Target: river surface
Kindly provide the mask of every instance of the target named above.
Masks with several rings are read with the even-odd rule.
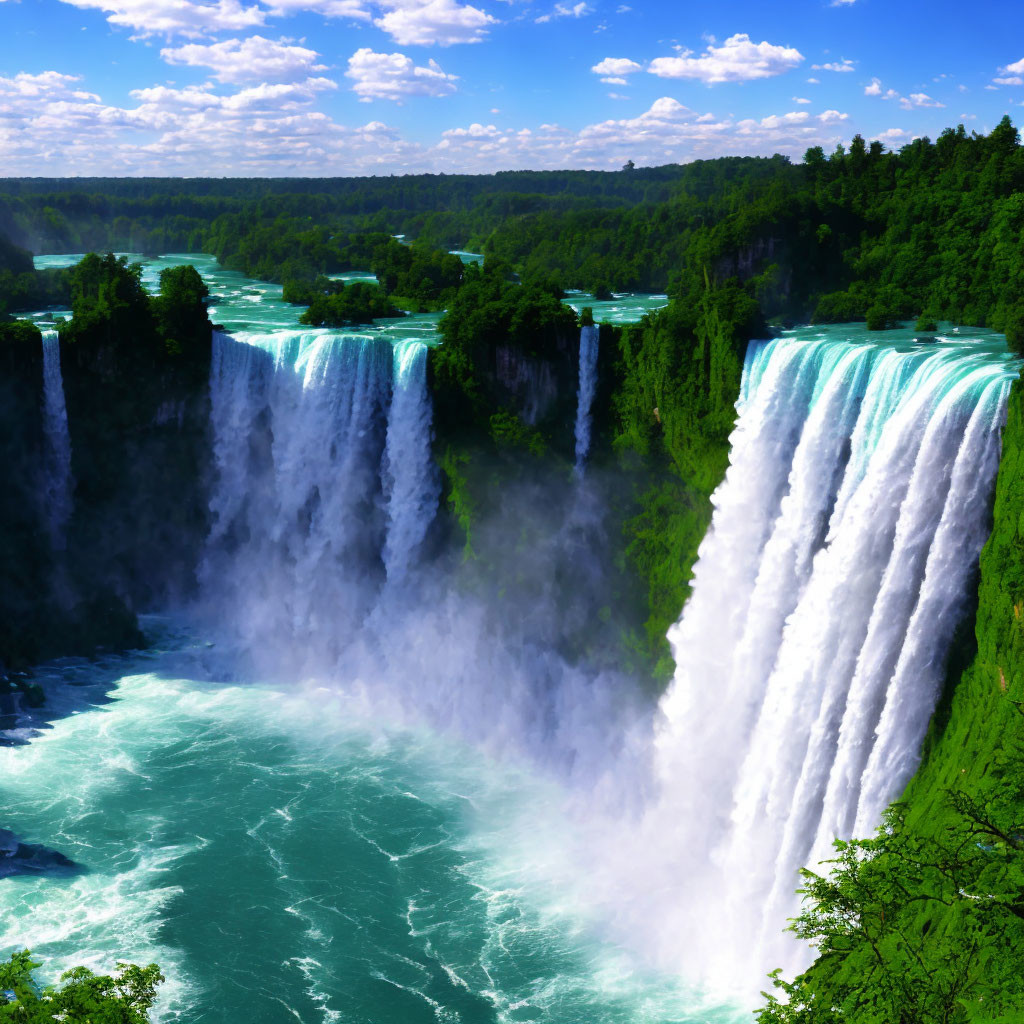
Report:
[[[53,972],[80,962],[106,969],[118,958],[159,962],[168,976],[159,1019],[225,1024],[286,1021],[445,1022],[542,1021],[550,1024],[732,1020],[725,1011],[695,1010],[696,998],[670,976],[653,974],[609,941],[584,900],[549,881],[565,875],[574,840],[560,812],[564,796],[557,786],[430,731],[393,727],[338,691],[240,683],[228,677],[215,649],[159,620],[146,623],[159,638],[150,652],[92,663],[71,661],[47,667],[40,675],[49,695],[48,717],[6,723],[0,760],[5,823],[25,841],[54,847],[82,868],[71,877],[23,876],[0,881],[0,949],[30,946]]]

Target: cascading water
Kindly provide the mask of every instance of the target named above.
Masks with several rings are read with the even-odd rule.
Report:
[[[433,522],[439,495],[422,343],[286,327],[271,334],[215,335],[210,389],[216,474],[195,634],[169,634],[137,657],[54,667],[47,685],[55,726],[26,746],[0,748],[6,825],[30,842],[51,845],[86,870],[58,879],[30,877],[0,891],[0,946],[29,945],[56,969],[82,962],[104,969],[118,956],[161,962],[170,978],[160,1019],[453,1021],[734,1022],[749,1017],[750,999],[709,1006],[687,983],[700,977],[755,998],[766,968],[795,963],[801,952],[775,938],[792,904],[796,867],[819,858],[833,835],[867,832],[912,770],[985,525],[1006,392],[1018,366],[984,341],[929,348],[873,343],[854,327],[807,332],[750,347],[728,476],[716,495],[713,528],[701,548],[692,599],[671,637],[679,671],[661,706],[651,773],[651,702],[630,699],[628,679],[586,660],[588,639],[560,647],[568,616],[551,576],[584,591],[602,534],[561,528],[580,481],[503,491],[492,523],[481,513],[472,523],[480,562],[466,564]],[[588,435],[594,378],[586,392],[583,336],[576,440]],[[513,593],[504,584],[522,573],[531,585]],[[244,957],[222,939],[228,933],[244,940]],[[519,532],[529,514],[547,529]]]
[[[725,961],[723,981],[746,959],[750,978],[802,955],[779,932],[794,908],[799,867],[827,858],[834,837],[868,834],[911,776],[941,683],[949,641],[966,603],[971,575],[984,540],[1007,394],[1018,367],[993,346],[846,343],[823,335],[752,344],[748,354],[729,472],[715,496],[713,525],[700,550],[692,598],[670,636],[678,671],[661,707],[665,718],[656,742],[663,796],[651,819],[687,821],[694,893],[715,893],[697,914],[710,920],[713,954],[703,966],[710,978]]]
[[[575,425],[575,463],[577,472],[581,471],[589,452],[591,440],[592,405],[596,389],[599,342],[599,327],[595,325],[587,325],[580,328],[579,355],[579,381],[577,399],[577,413]]]
[[[623,749],[636,760],[636,708],[623,719],[615,711],[635,704],[636,692],[611,670],[595,674],[568,662],[528,632],[539,618],[555,636],[547,603],[534,595],[519,624],[507,599],[493,609],[481,595],[462,594],[444,557],[424,571],[418,563],[438,507],[439,481],[431,450],[431,401],[426,385],[427,346],[416,340],[393,342],[379,336],[340,335],[321,330],[286,330],[268,334],[215,335],[210,379],[216,479],[211,506],[213,522],[200,575],[204,626],[220,626],[249,668],[262,677],[312,679],[370,693],[370,699],[502,750],[522,752],[594,781],[607,776],[623,791],[628,773],[613,762]]]
[[[279,650],[305,649],[323,665],[335,661],[373,607],[385,578],[398,582],[409,572],[436,511],[438,487],[430,449],[431,409],[425,387],[426,346],[417,340],[393,344],[379,336],[346,336],[315,330],[233,335],[215,334],[211,378],[214,455],[218,478],[211,506],[214,520],[201,573],[205,591],[230,604],[243,644],[266,649],[270,637]]]
[[[45,476],[46,508],[52,545],[59,549],[64,547],[64,532],[72,510],[72,491],[71,448],[61,370],[58,332],[45,329],[42,333],[44,381],[44,418],[46,445],[46,465]]]
[[[426,377],[427,346],[418,341],[402,341],[394,345],[392,378],[393,394],[388,420],[385,454],[384,485],[388,524],[383,559],[389,584],[400,584],[407,579],[423,543],[437,505],[439,485],[430,447],[432,411],[429,395],[424,384]]]

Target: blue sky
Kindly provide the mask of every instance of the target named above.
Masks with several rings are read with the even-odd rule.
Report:
[[[791,0],[783,3],[725,0],[712,4],[635,0],[0,0],[0,174],[322,175],[419,171],[485,171],[527,167],[618,167],[628,159],[645,166],[719,155],[786,153],[798,159],[810,144],[833,148],[857,132],[895,147],[964,119],[969,130],[988,131],[1004,113],[1024,121],[1024,12],[1020,0],[916,0]]]

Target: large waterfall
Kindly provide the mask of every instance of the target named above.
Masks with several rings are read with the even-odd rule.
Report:
[[[794,909],[799,867],[828,857],[833,837],[869,834],[914,771],[927,724],[942,684],[945,655],[971,589],[971,579],[984,538],[1008,389],[1017,369],[982,343],[940,346],[851,343],[805,334],[750,346],[727,478],[715,494],[713,526],[700,549],[692,598],[670,635],[678,670],[664,701],[656,758],[664,796],[652,819],[689,832],[681,860],[718,964],[730,960],[723,974],[758,973],[788,960],[779,931]]]
[[[45,479],[46,505],[52,545],[56,548],[64,547],[64,531],[72,510],[72,488],[71,449],[61,368],[58,332],[45,329],[42,333],[44,379],[44,420],[46,440],[46,464]]]

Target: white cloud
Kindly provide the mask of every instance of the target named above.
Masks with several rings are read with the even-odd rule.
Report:
[[[376,53],[369,48],[360,48],[349,60],[349,65],[345,75],[354,81],[353,89],[364,103],[376,99],[389,99],[400,103],[409,96],[441,97],[455,92],[457,76],[445,73],[434,59],[429,60],[427,66],[416,66],[410,57],[399,53]]]
[[[599,80],[604,84],[615,85],[628,85],[627,79],[619,77],[603,77]]]
[[[272,15],[285,17],[305,10],[329,18],[349,18],[359,20],[370,20],[370,13],[363,0],[263,0]]]
[[[816,78],[812,77],[807,79],[807,84],[820,84],[820,80]]]
[[[914,93],[907,97],[900,98],[900,106],[904,109],[910,110],[916,108],[944,108],[946,105],[938,101],[923,93]]]
[[[81,9],[95,9],[103,11],[112,25],[131,29],[141,36],[177,34],[188,37],[197,37],[221,31],[236,31],[263,26],[267,12],[256,6],[244,6],[237,0],[218,0],[214,3],[201,3],[190,0],[62,0]]]
[[[772,44],[764,41],[755,45],[747,34],[737,34],[727,39],[719,48],[710,44],[700,56],[694,57],[687,51],[676,57],[657,58],[650,63],[647,71],[659,77],[697,79],[709,84],[727,82],[739,82],[777,76],[795,67],[804,59],[797,49]]]
[[[1024,77],[1017,75],[1012,75],[1008,76],[1004,76],[993,78],[994,83],[1001,85],[1017,86],[1024,85]]]
[[[835,124],[848,119],[849,115],[846,113],[842,113],[837,110],[829,109],[820,114],[816,115],[817,120],[824,125]]]
[[[840,62],[832,62],[812,65],[812,70],[822,70],[840,73],[847,73],[855,71],[855,62],[847,58],[843,58]]]
[[[800,97],[792,96],[792,101],[800,105],[806,105],[811,103],[810,99]]]
[[[382,6],[389,9],[384,15],[374,19],[374,23],[401,45],[448,46],[463,43],[476,43],[482,41],[491,27],[499,22],[495,18],[472,5],[460,5],[453,0],[384,0]]]
[[[762,127],[774,129],[786,125],[801,124],[807,121],[810,116],[808,112],[804,111],[792,112],[782,115],[774,115],[761,119],[760,123]]]
[[[852,6],[857,0],[832,0],[830,6],[837,7],[848,6]]]
[[[575,131],[554,124],[506,129],[492,123],[450,128],[432,144],[412,142],[380,120],[357,126],[342,125],[314,106],[319,97],[336,83],[316,75],[295,82],[259,83],[238,90],[208,83],[177,88],[164,84],[136,90],[128,106],[107,105],[73,76],[53,71],[0,78],[0,138],[6,169],[11,174],[37,173],[42,164],[53,174],[90,174],[277,175],[309,175],[435,171],[487,171],[499,168],[618,167],[630,158],[643,165],[731,154],[767,155],[778,151],[797,157],[811,144],[833,148],[840,138],[805,110],[743,122],[693,112],[671,97],[663,97],[637,116],[598,122]],[[450,88],[452,79],[436,66],[419,75],[406,57],[383,54],[383,69],[367,60],[360,82],[377,83],[392,96],[408,89]]]
[[[891,145],[896,143],[908,141],[913,137],[911,132],[897,128],[890,128],[874,136],[878,140]]]
[[[874,96],[886,99],[901,99],[900,94],[895,90],[890,88],[883,91],[880,79],[876,78],[872,78],[871,82],[864,90],[864,95],[869,96]]]
[[[290,80],[309,77],[311,73],[326,70],[326,65],[316,63],[319,54],[311,49],[254,35],[243,40],[233,39],[207,45],[193,43],[174,48],[163,48],[160,55],[167,63],[211,68],[215,79],[224,83],[242,83],[247,81]]]
[[[568,17],[578,19],[594,13],[594,9],[587,3],[582,0],[573,5],[557,3],[553,11],[538,17],[534,19],[535,23],[546,23],[556,19]]]
[[[591,67],[591,71],[599,75],[624,76],[639,71],[642,67],[639,63],[627,58],[609,58],[604,59],[597,64]]]
[[[157,35],[169,36],[177,35],[194,38],[226,31],[240,31],[264,26],[268,16],[282,17],[305,11],[329,18],[345,18],[368,21],[371,15],[366,0],[262,0],[264,7],[256,3],[245,4],[242,0],[61,0],[78,8],[102,11],[112,25],[133,30],[137,39]],[[372,0],[379,6],[389,6],[382,0]]]

